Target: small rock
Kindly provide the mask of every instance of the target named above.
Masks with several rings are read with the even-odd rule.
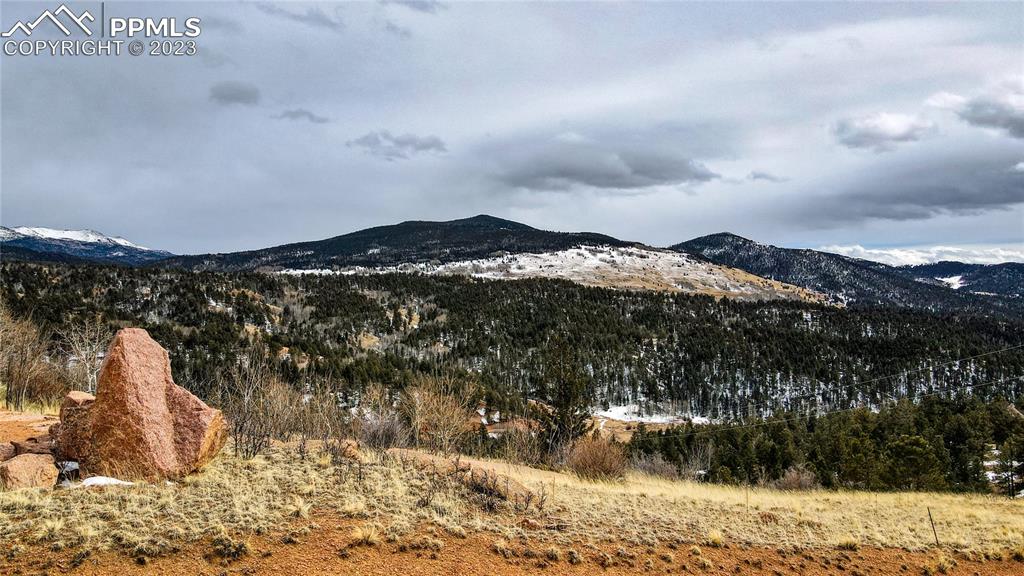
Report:
[[[16,455],[15,446],[9,442],[0,442],[0,462],[3,462],[12,458]]]
[[[58,473],[53,456],[49,454],[43,454],[25,453],[0,463],[0,487],[6,490],[14,490],[37,487],[53,487],[58,477]]]

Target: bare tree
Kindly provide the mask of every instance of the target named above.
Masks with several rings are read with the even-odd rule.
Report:
[[[714,447],[711,441],[695,443],[687,455],[684,456],[680,467],[680,475],[684,478],[692,480],[699,480],[705,477],[711,465],[713,459]]]
[[[65,393],[65,388],[54,367],[48,360],[48,348],[47,339],[30,320],[15,319],[0,302],[0,381],[5,389],[5,403],[10,410],[23,411],[32,402],[52,403],[58,400]]]
[[[271,368],[264,346],[256,345],[239,355],[239,361],[222,376],[221,388],[226,399],[225,410],[230,422],[236,455],[246,458],[252,458],[266,450],[272,439],[288,433],[288,421],[293,412],[293,396],[288,394],[289,388],[279,380]]]
[[[91,394],[96,393],[98,375],[105,352],[109,344],[111,337],[110,331],[98,316],[93,316],[84,322],[71,325],[61,333],[66,357],[66,376],[69,384],[72,389],[85,391]]]

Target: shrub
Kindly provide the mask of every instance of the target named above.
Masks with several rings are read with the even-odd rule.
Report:
[[[448,377],[419,376],[413,385],[409,386],[402,394],[399,403],[399,410],[410,426],[413,442],[418,447],[426,447],[434,452],[449,453],[454,452],[470,438],[474,429],[471,408],[473,389],[470,384]]]
[[[578,441],[574,444],[569,454],[568,463],[569,468],[580,477],[588,479],[617,479],[623,476],[627,468],[627,459],[623,447],[617,443],[597,438],[589,437]]]
[[[783,473],[782,477],[772,482],[771,486],[777,489],[784,490],[811,490],[821,488],[814,473],[806,468],[803,464],[791,466]]]
[[[410,430],[400,416],[386,389],[377,383],[369,387],[363,394],[353,419],[353,430],[361,445],[378,450],[385,450],[392,447],[402,447],[407,445],[410,439]]]
[[[679,478],[679,473],[677,467],[673,464],[669,462],[658,452],[653,454],[640,454],[634,457],[632,461],[632,467],[638,471],[648,475],[662,477],[675,480]]]

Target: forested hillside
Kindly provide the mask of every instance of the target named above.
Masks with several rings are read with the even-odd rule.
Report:
[[[689,240],[670,248],[701,256],[719,264],[735,267],[756,275],[788,283],[829,295],[836,301],[855,307],[896,307],[944,313],[997,314],[1012,318],[1024,318],[1024,302],[1018,296],[1018,290],[1012,287],[1014,280],[1020,278],[1021,264],[1010,263],[990,266],[958,265],[978,271],[978,284],[962,290],[955,290],[933,278],[919,279],[923,274],[916,273],[912,267],[894,267],[879,263],[815,250],[782,248],[756,242],[730,233],[720,233]]]
[[[203,396],[218,372],[254,339],[265,340],[281,362],[282,370],[298,387],[310,373],[331,373],[342,395],[350,398],[373,381],[400,389],[416,371],[450,370],[475,374],[491,404],[505,410],[521,409],[527,398],[546,400],[551,392],[542,374],[553,336],[562,337],[588,379],[587,394],[595,408],[638,402],[649,410],[725,419],[767,415],[784,409],[795,413],[880,405],[891,399],[960,389],[985,399],[1000,395],[1016,399],[1024,387],[1017,377],[1024,373],[1023,322],[1016,320],[946,316],[908,310],[848,309],[793,302],[746,303],[680,294],[617,291],[552,280],[489,281],[469,278],[390,274],[363,276],[297,277],[256,273],[208,273],[112,267],[10,263],[3,265],[3,297],[13,312],[52,328],[98,316],[109,324],[142,326],[171,351],[176,377]]]

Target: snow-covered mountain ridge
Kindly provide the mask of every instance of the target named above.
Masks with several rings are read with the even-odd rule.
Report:
[[[157,261],[172,256],[169,252],[150,249],[118,236],[109,236],[93,230],[66,230],[41,227],[0,227],[0,255],[5,260],[90,262],[138,265]]]

